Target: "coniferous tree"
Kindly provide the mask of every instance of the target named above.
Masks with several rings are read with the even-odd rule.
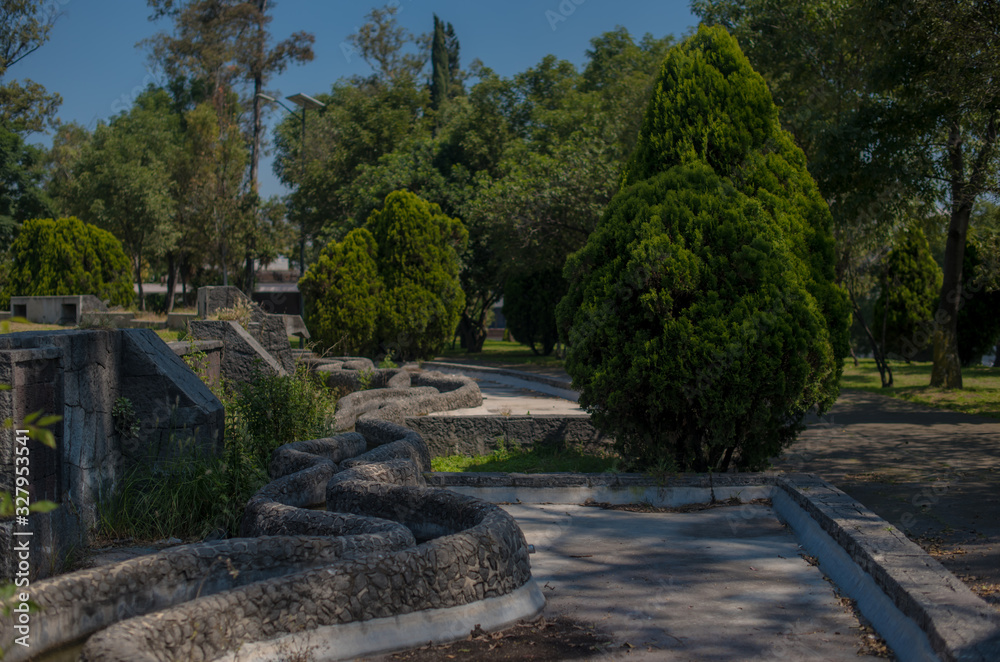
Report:
[[[71,217],[56,219],[33,219],[26,221],[11,248],[13,261],[6,285],[0,295],[0,307],[9,308],[10,296],[93,295],[114,305],[126,306],[131,304],[134,298],[130,275],[130,266],[121,244],[111,233]]]
[[[331,350],[344,355],[366,354],[371,350],[379,309],[382,287],[375,260],[377,249],[374,238],[368,230],[359,228],[349,232],[343,241],[329,243],[299,282],[299,290],[305,298],[306,323],[314,340],[321,350]]]
[[[779,126],[777,112],[764,81],[754,72],[733,38],[720,28],[703,29],[667,56],[650,100],[633,157],[627,165],[623,185],[583,249],[571,256],[564,271],[571,288],[559,306],[560,327],[568,329],[567,367],[597,425],[615,437],[623,453],[645,464],[684,470],[725,470],[732,466],[759,469],[795,439],[805,412],[815,406],[822,410],[834,402],[846,347],[847,312],[844,294],[834,286],[829,213],[805,167],[804,157]]]
[[[432,65],[432,72],[430,89],[431,95],[431,106],[433,110],[438,111],[448,98],[451,82],[451,68],[449,60],[449,55],[444,23],[435,15],[431,57]]]
[[[445,216],[438,205],[430,203],[407,191],[396,191],[387,196],[383,208],[372,213],[365,227],[371,231],[377,245],[376,261],[379,275],[385,287],[376,332],[376,340],[382,350],[405,359],[434,356],[454,334],[465,300],[459,281],[460,253],[465,249],[468,233],[461,221]]]
[[[932,339],[934,307],[942,279],[941,269],[933,259],[926,237],[918,225],[911,224],[901,234],[892,250],[887,255],[882,274],[880,295],[876,302],[874,318],[876,327],[874,331],[881,346],[880,352],[884,357],[888,351],[909,359],[928,345]]]

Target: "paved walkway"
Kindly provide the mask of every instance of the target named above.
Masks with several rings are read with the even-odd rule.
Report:
[[[1000,420],[931,408],[864,391],[844,390],[835,406],[821,419],[814,417],[807,421],[808,428],[774,466],[777,470],[818,474],[899,528],[1000,611]],[[571,381],[563,370],[522,364],[503,367]]]
[[[835,406],[821,419],[813,418],[794,446],[776,464],[776,469],[817,473],[902,530],[994,606],[1000,607],[1000,420],[929,408],[869,392],[845,390]]]
[[[531,557],[532,574],[547,599],[545,617],[566,617],[594,627],[614,637],[609,652],[599,659],[666,661],[778,660],[857,661],[860,640],[857,620],[836,597],[818,568],[807,563],[793,534],[780,524],[769,506],[749,505],[690,513],[642,513],[614,511],[576,505],[519,504],[502,506],[514,516],[536,553]]]

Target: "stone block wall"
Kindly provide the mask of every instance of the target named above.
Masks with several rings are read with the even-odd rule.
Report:
[[[150,330],[105,330],[29,332],[0,336],[0,379],[12,384],[12,390],[0,392],[0,419],[11,418],[17,428],[28,412],[40,410],[63,417],[53,428],[57,445],[54,451],[29,441],[32,500],[49,499],[60,505],[50,514],[32,513],[28,527],[33,532],[31,572],[42,577],[56,569],[72,547],[84,544],[97,519],[97,504],[104,491],[113,489],[132,463],[161,460],[191,443],[212,454],[221,450],[224,415],[222,405],[175,354]],[[138,437],[130,438],[117,432],[112,412],[116,399],[127,396],[133,405],[139,425]],[[0,461],[6,486],[10,485],[15,437],[6,430],[0,439]],[[13,562],[12,529],[9,522],[0,527],[0,567],[9,568]]]
[[[203,287],[198,289],[198,317],[202,320],[206,320],[223,308],[230,308],[239,303],[249,304],[251,308],[251,318],[245,330],[286,373],[294,373],[295,366],[288,337],[286,316],[266,313],[258,304],[254,303],[236,287]],[[226,339],[217,334],[232,335],[227,331],[221,331],[202,326],[197,337],[203,339]],[[188,324],[191,331],[193,321]],[[217,335],[206,335],[210,333]]]
[[[453,455],[481,455],[490,453],[502,445],[528,447],[551,445],[568,448],[578,448],[588,453],[598,453],[610,450],[614,440],[595,429],[588,415],[567,416],[563,415],[502,416],[489,415],[470,416],[409,416],[405,418],[404,424],[420,433],[425,439],[434,457]]]

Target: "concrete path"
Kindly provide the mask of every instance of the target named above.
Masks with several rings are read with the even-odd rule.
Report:
[[[975,416],[925,407],[868,392],[845,390],[832,410],[821,419],[811,418],[808,429],[775,465],[779,471],[817,473],[900,529],[1000,611],[1000,419]]]
[[[843,607],[819,570],[804,559],[793,535],[778,521],[769,506],[747,505],[689,513],[634,513],[571,505],[504,505],[516,518],[529,543],[535,545],[531,571],[547,599],[546,617],[566,616],[610,634],[614,639],[603,659],[656,660],[856,660],[860,639],[857,619]]]
[[[433,416],[520,415],[536,414],[561,415],[573,414],[578,415],[585,414],[584,410],[575,402],[536,391],[482,379],[476,379],[483,396],[483,404],[479,407],[454,410],[442,412],[434,412]]]

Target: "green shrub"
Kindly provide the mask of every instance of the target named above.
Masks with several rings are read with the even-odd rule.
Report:
[[[300,365],[294,375],[286,376],[258,374],[256,378],[248,382],[231,385],[231,394],[226,402],[227,432],[230,425],[229,418],[235,419],[232,424],[240,435],[245,437],[244,445],[249,456],[256,465],[266,468],[273,450],[282,445],[297,440],[327,437],[334,433],[334,413],[337,396],[322,383],[319,378]]]
[[[444,215],[438,205],[430,203],[407,191],[396,191],[386,196],[384,208],[372,212],[365,227],[370,230],[377,246],[376,265],[385,290],[380,303],[375,338],[381,352],[390,351],[403,360],[434,356],[453,335],[466,300],[459,281],[460,253],[466,245],[468,234],[462,222]]]
[[[302,368],[294,376],[268,376],[260,374],[249,382],[216,391],[225,406],[225,447],[221,457],[207,457],[189,449],[178,456],[157,466],[137,465],[127,471],[123,481],[100,500],[98,534],[108,538],[130,538],[150,540],[174,536],[183,539],[199,539],[220,530],[231,536],[237,535],[246,502],[267,482],[267,467],[274,448],[292,441],[332,435],[336,395]]]
[[[506,319],[506,326],[518,342],[529,345],[534,353],[546,356],[550,355],[558,339],[556,320],[556,308],[559,302],[566,293],[566,284],[561,267],[534,273],[518,274],[509,278],[504,288],[504,298],[503,313]]]
[[[313,340],[322,351],[334,349],[340,354],[353,355],[369,353],[372,347],[382,287],[375,261],[376,247],[374,237],[367,229],[354,229],[340,242],[333,241],[324,248],[316,262],[311,265],[299,283],[299,288],[305,298],[306,323]]]
[[[567,368],[597,426],[615,437],[624,456],[646,466],[684,470],[759,469],[795,439],[805,412],[814,406],[824,409],[834,402],[847,343],[847,300],[834,283],[829,213],[805,168],[803,156],[777,124],[777,114],[763,80],[754,72],[733,39],[721,28],[704,28],[666,58],[620,193],[615,196],[585,247],[568,259],[565,271],[570,290],[558,308],[559,326],[568,334]]]
[[[128,306],[135,299],[131,279],[131,267],[119,241],[110,233],[72,217],[56,219],[38,219],[25,221],[11,249],[13,261],[4,290],[0,295],[0,309],[9,308],[10,296],[38,296],[91,294],[114,305]]]
[[[932,337],[934,316],[942,283],[942,271],[933,258],[925,235],[919,225],[911,224],[901,232],[893,248],[886,257],[880,294],[875,303],[873,332],[880,343],[882,330],[885,321],[885,351],[893,352],[908,359],[928,345]]]

